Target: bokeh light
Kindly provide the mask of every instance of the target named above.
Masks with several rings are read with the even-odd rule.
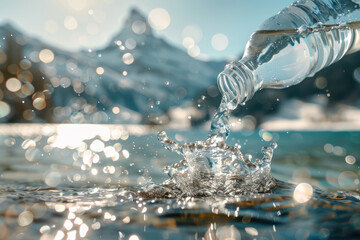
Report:
[[[272,134],[269,132],[265,130],[260,130],[259,132],[259,136],[263,138],[263,140],[267,141],[271,141],[273,138]]]
[[[134,58],[132,54],[130,53],[125,53],[122,57],[123,62],[127,65],[129,65],[133,63],[134,62]]]
[[[31,162],[35,161],[39,158],[41,153],[40,152],[37,148],[33,147],[29,148],[25,151],[25,157],[27,161]]]
[[[213,36],[211,40],[211,44],[214,49],[218,51],[221,51],[227,48],[228,44],[228,40],[227,36],[221,33],[218,33]]]
[[[50,187],[55,187],[60,184],[62,180],[61,175],[59,172],[55,171],[52,171],[50,172],[45,175],[44,182]]]
[[[6,116],[10,113],[11,110],[9,105],[6,102],[0,101],[0,118],[2,118]]]
[[[53,61],[54,59],[54,53],[50,50],[48,49],[44,49],[39,52],[39,56],[38,56],[41,61],[45,63],[49,63]]]
[[[105,144],[100,140],[96,139],[91,143],[90,148],[91,150],[95,152],[102,152],[104,150]]]
[[[81,238],[84,238],[86,235],[89,229],[89,227],[85,224],[84,223],[80,225],[79,234]]]
[[[188,55],[195,58],[196,56],[197,58],[200,54],[200,50],[199,46],[195,45],[194,45],[190,47],[189,46],[187,53],[188,51]]]
[[[130,51],[131,50],[135,49],[136,45],[136,41],[132,38],[128,38],[125,42],[126,49],[127,47]]]
[[[38,110],[44,110],[42,109],[46,108],[46,101],[45,99],[41,97],[38,97],[33,100],[33,104],[34,108],[36,108]]]
[[[157,30],[163,30],[167,28],[170,24],[170,16],[167,10],[166,10],[162,8],[156,8],[151,10],[148,16],[148,21],[151,27]]]
[[[241,123],[243,127],[243,129],[250,132],[254,131],[255,127],[256,127],[257,121],[255,117],[251,115],[247,115],[245,116],[241,119]]]
[[[136,235],[131,235],[129,238],[129,240],[140,240],[140,238]]]
[[[355,157],[351,155],[347,155],[345,158],[346,163],[351,164],[349,165],[353,165],[356,161],[356,158]]]
[[[146,30],[146,23],[140,20],[136,20],[138,21],[134,21],[132,25],[132,29],[135,34],[143,34]]]
[[[113,107],[112,112],[115,114],[119,114],[120,110],[120,108],[118,107]]]
[[[43,225],[39,230],[40,233],[43,234],[49,231],[50,231],[51,227],[50,229],[50,226],[46,225]]]
[[[74,30],[78,27],[78,23],[75,17],[71,16],[66,16],[64,20],[64,25],[66,29],[70,30]]]
[[[16,78],[9,78],[6,82],[6,86],[8,90],[12,92],[16,92],[20,90],[21,88],[21,82]]]
[[[65,237],[65,233],[63,231],[59,230],[58,230],[55,236],[54,240],[61,240]]]
[[[60,204],[55,204],[54,208],[56,212],[61,213],[65,211],[66,209],[65,205],[63,204],[62,204],[58,203]]]
[[[303,203],[308,202],[311,198],[313,193],[313,189],[311,185],[307,183],[301,183],[296,186],[296,187],[293,194],[294,200],[299,203]]]
[[[30,225],[33,221],[34,217],[33,214],[29,211],[25,211],[21,213],[18,217],[18,222],[19,226],[23,227],[26,226]]]
[[[129,151],[127,150],[123,150],[122,149],[121,154],[123,157],[123,158],[128,159],[130,155]]]
[[[341,187],[346,189],[347,188],[353,188],[356,181],[359,181],[358,175],[355,172],[351,171],[344,171],[340,173],[338,177],[338,183],[340,186]]]
[[[245,227],[245,230],[249,235],[254,236],[258,236],[258,232],[256,228],[250,227]]]
[[[189,37],[185,37],[182,42],[183,46],[188,49],[189,48],[195,45],[195,42],[193,38]]]
[[[103,67],[97,67],[96,69],[96,73],[99,75],[105,74],[103,73],[105,72]]]

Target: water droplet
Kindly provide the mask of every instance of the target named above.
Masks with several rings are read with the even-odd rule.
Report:
[[[277,144],[276,142],[271,142],[270,146],[272,149],[276,149],[278,145]]]

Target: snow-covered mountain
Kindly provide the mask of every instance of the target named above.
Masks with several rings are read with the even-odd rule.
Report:
[[[107,95],[114,101],[122,105],[126,105],[133,110],[143,113],[157,113],[160,111],[167,111],[169,108],[180,104],[187,100],[194,98],[200,91],[205,89],[216,82],[216,78],[219,71],[225,64],[221,62],[216,69],[208,62],[200,61],[191,57],[185,52],[169,44],[164,40],[155,36],[146,19],[137,10],[132,10],[129,17],[125,22],[123,29],[119,34],[115,35],[109,45],[105,48],[96,52],[96,56],[99,56],[96,61],[99,66],[104,67],[104,73],[101,77],[102,83],[102,87],[107,90]]]
[[[104,49],[74,52],[66,51],[26,36],[8,24],[0,27],[0,70],[2,75],[1,88],[3,95],[3,102],[9,105],[12,111],[6,116],[0,117],[0,121],[25,121],[86,122],[145,123],[150,115],[166,113],[170,108],[178,106],[190,100],[216,82],[217,73],[224,67],[224,62],[207,62],[192,58],[184,51],[168,43],[154,34],[145,17],[133,8],[120,32],[116,35]],[[17,78],[21,84],[19,89],[9,89],[4,81],[10,78]],[[2,63],[1,56],[5,59]]]

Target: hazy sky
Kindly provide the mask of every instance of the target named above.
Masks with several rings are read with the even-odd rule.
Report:
[[[148,16],[153,9],[160,8],[166,10],[164,16],[164,11],[159,11],[154,13],[161,13],[163,18],[159,27],[166,29],[156,31],[156,34],[165,38],[173,44],[186,50],[183,44],[184,37],[190,36],[195,41],[196,51],[213,58],[225,58],[237,55],[242,51],[249,36],[265,19],[275,14],[280,10],[294,1],[292,0],[257,0],[224,0],[218,1],[210,0],[104,0],[12,0],[2,2],[0,12],[0,24],[11,22],[18,28],[30,36],[38,38],[55,46],[69,50],[84,49],[95,49],[106,45],[114,34],[120,30],[131,8],[135,7]],[[165,15],[167,11],[170,18]],[[160,19],[154,18],[155,22]]]

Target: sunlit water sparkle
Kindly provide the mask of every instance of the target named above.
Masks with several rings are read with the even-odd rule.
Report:
[[[279,144],[272,166],[272,175],[276,178],[274,187],[267,193],[213,195],[200,194],[188,195],[175,184],[165,184],[167,177],[161,170],[164,165],[178,164],[177,154],[166,151],[156,140],[155,130],[134,126],[104,125],[88,125],[87,131],[79,125],[28,125],[0,125],[0,239],[197,239],[251,238],[299,239],[356,238],[360,230],[359,177],[359,132],[271,132],[272,136]],[[243,152],[252,152],[254,156],[261,155],[261,146],[270,144],[260,140],[256,130],[252,135],[233,131],[227,140],[228,148],[240,144]],[[197,128],[191,131],[167,130],[170,137],[181,135],[185,142],[206,136],[206,132]],[[191,144],[178,144],[191,154]],[[112,157],[115,151],[120,154],[118,159]],[[75,139],[71,133],[79,134]],[[128,153],[122,154],[125,149]]]

